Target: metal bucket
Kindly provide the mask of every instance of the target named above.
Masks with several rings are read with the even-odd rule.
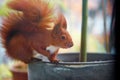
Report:
[[[58,58],[63,61],[58,64],[54,64],[47,62],[38,62],[30,63],[28,66],[28,76],[29,80],[114,80],[114,56],[111,54],[88,54],[88,62],[78,62],[79,54],[80,53],[72,53],[70,54],[60,54],[59,53]]]

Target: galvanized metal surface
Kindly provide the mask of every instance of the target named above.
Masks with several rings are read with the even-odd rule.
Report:
[[[28,74],[29,80],[114,80],[114,62],[111,62],[99,64],[95,64],[90,65],[86,63],[86,65],[71,65],[53,64],[46,62],[48,63],[42,62],[36,62],[29,64],[28,69],[29,74],[28,72]],[[75,56],[77,57],[78,54],[69,54],[68,58],[68,59],[64,57],[67,57],[67,55],[59,55],[58,58],[64,61],[65,61],[65,58],[67,62],[69,62],[69,58],[71,59],[76,59]],[[112,60],[115,58],[110,55],[102,54],[104,55],[99,55],[99,57],[97,54],[96,58],[96,60],[98,56],[99,58],[98,59],[102,61],[102,60],[104,61],[108,60],[106,61]],[[95,58],[95,55],[94,54],[90,55],[92,54],[88,55],[89,60],[92,61],[89,57],[94,58]],[[73,61],[71,60],[72,61],[71,63],[75,61],[73,60]],[[95,62],[97,61],[99,62],[97,59]],[[100,58],[100,56],[101,56],[103,57]],[[94,63],[94,61],[92,62]]]

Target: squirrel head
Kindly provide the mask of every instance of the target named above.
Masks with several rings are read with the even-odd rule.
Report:
[[[59,16],[57,20],[53,30],[52,33],[53,45],[57,46],[61,48],[69,48],[73,46],[73,42],[71,37],[67,30],[67,25],[65,17],[61,14],[59,14]]]

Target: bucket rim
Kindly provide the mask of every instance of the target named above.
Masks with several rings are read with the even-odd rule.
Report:
[[[88,65],[101,64],[110,64],[115,62],[115,60],[108,60],[104,61],[94,61],[82,62],[62,62],[56,63],[52,63],[48,61],[39,61],[33,63],[47,63],[51,64],[64,65]]]

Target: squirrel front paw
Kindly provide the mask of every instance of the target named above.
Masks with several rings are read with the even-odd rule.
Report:
[[[51,63],[55,63],[55,64],[59,63],[60,60],[54,59],[56,60],[50,60]]]
[[[59,60],[53,55],[52,54],[49,58],[49,59],[51,63],[59,63],[61,61]]]

